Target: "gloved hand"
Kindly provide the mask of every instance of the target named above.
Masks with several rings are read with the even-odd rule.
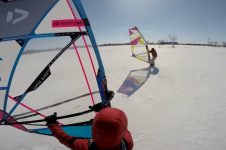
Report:
[[[52,124],[56,124],[57,122],[57,114],[55,111],[54,114],[46,117],[45,117],[44,121],[45,119],[46,123],[47,126]]]
[[[102,103],[99,103],[92,106],[89,106],[90,109],[96,112],[98,112],[102,109],[106,107],[107,106]]]
[[[107,101],[111,101],[114,96],[114,92],[110,90],[109,89],[106,93],[105,92],[106,96]]]

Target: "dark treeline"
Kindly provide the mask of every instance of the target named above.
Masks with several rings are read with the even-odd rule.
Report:
[[[226,44],[221,45],[209,44],[210,43],[206,44],[202,44],[188,43],[183,43],[173,42],[175,43],[170,42],[166,42],[152,43],[149,42],[148,44],[153,45],[153,44],[158,45],[173,45],[171,44],[178,45],[188,45],[201,46],[205,46],[220,47],[226,47]],[[63,49],[61,48],[55,48],[57,49],[52,49],[36,50],[25,50],[23,53],[23,55],[38,53],[49,52],[59,51]],[[101,44],[97,46],[103,47],[101,46],[115,46],[130,45],[130,43],[104,43],[106,44]],[[83,48],[86,46],[76,46],[79,48]],[[68,48],[71,50],[74,48]],[[91,47],[90,44],[89,47]]]

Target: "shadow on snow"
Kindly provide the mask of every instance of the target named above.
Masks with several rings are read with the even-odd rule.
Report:
[[[140,88],[147,80],[150,76],[151,75],[157,75],[159,73],[159,69],[155,67],[147,67],[147,68],[132,70],[129,73],[127,77],[121,86],[118,90],[117,92],[120,93],[127,95],[128,97],[130,96]]]

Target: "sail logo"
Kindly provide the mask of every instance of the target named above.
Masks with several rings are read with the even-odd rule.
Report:
[[[10,11],[9,10],[7,14],[6,23],[12,22],[10,23],[14,24],[18,23],[28,18],[29,17],[29,13],[28,11],[16,8],[15,8],[14,12]]]
[[[52,27],[55,28],[72,27],[84,27],[85,25],[84,21],[81,19],[64,19],[62,20],[52,20]]]

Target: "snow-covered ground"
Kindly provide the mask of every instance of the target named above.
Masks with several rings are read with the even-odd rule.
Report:
[[[221,48],[201,46],[176,46],[174,49],[169,46],[150,46],[155,47],[158,53],[158,57],[155,68],[149,68],[148,64],[137,60],[131,57],[130,46],[100,47],[100,52],[105,66],[109,89],[115,91],[115,96],[112,102],[112,106],[120,108],[128,115],[129,123],[129,129],[133,136],[135,145],[134,150],[225,150],[226,146],[226,96],[225,92],[226,86],[226,48]],[[0,150],[66,150],[67,148],[63,146],[54,138],[40,135],[26,133],[10,127],[4,127],[0,126]],[[121,92],[117,92],[122,86],[135,89],[129,96]],[[139,81],[137,84],[127,84],[133,81],[127,76],[132,72]]]

